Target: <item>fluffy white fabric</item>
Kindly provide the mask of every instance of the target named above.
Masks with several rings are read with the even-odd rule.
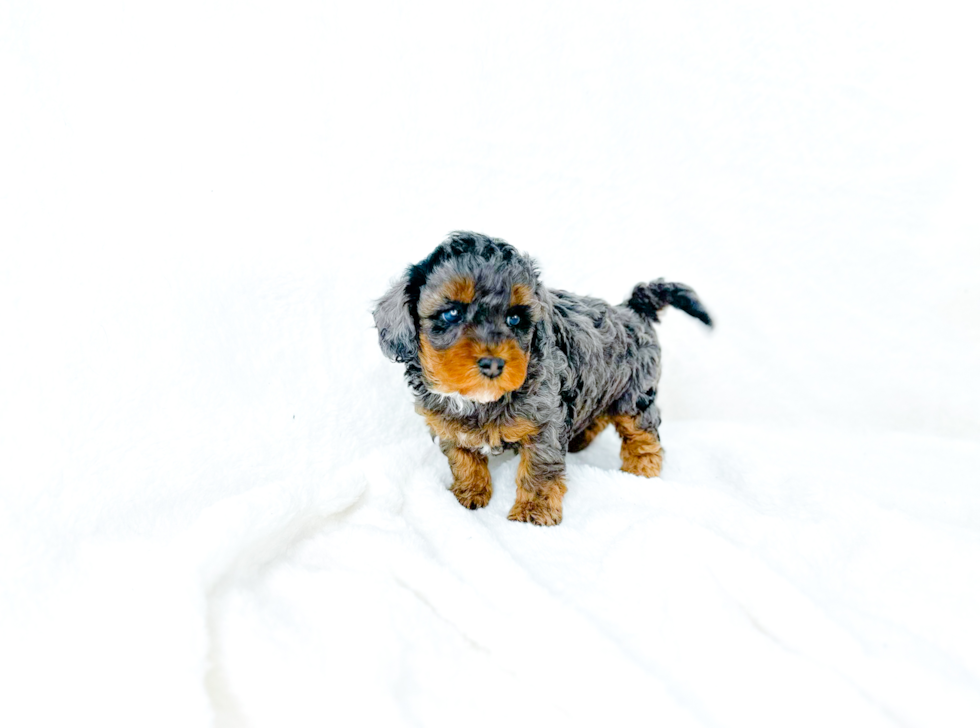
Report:
[[[167,3],[152,11],[129,3],[67,3],[59,8],[12,0],[0,19],[0,378],[0,725],[138,726],[468,725],[969,726],[980,724],[980,387],[976,111],[971,94],[978,53],[971,21],[951,4],[804,3],[498,4],[485,5]],[[620,301],[636,282],[662,276],[694,286],[718,323],[714,332],[675,312],[662,323],[664,477],[648,481],[620,473],[614,433],[569,460],[564,523],[550,530],[508,522],[517,461],[493,459],[494,497],[487,510],[467,512],[448,493],[449,468],[417,416],[398,367],[382,359],[368,313],[391,279],[456,227],[496,234],[538,257],[549,285]]]

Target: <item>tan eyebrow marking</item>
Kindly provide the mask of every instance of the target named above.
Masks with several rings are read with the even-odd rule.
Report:
[[[445,296],[450,300],[457,301],[469,304],[475,299],[475,285],[473,280],[468,278],[458,278],[450,281],[444,288]]]
[[[510,303],[511,306],[520,305],[531,305],[533,298],[532,290],[527,286],[523,284],[516,284],[512,287]]]
[[[435,313],[438,308],[448,301],[455,301],[467,304],[472,303],[475,297],[475,284],[472,279],[460,277],[452,279],[433,292],[427,292],[419,304],[419,316],[427,317]]]

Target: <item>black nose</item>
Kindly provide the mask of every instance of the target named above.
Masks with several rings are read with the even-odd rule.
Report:
[[[485,376],[489,378],[495,378],[502,373],[505,363],[503,359],[495,357],[483,357],[477,361],[480,372]]]

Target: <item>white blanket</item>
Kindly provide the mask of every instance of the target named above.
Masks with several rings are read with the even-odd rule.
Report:
[[[977,53],[967,19],[951,8],[899,12],[870,5],[702,6],[534,4],[464,10],[462,6],[169,4],[159,11],[80,3],[53,10],[14,1],[2,31],[0,78],[7,111],[0,118],[0,484],[0,726],[278,726],[351,725],[974,726],[980,724],[980,394],[976,113],[965,93]],[[419,260],[453,227],[496,234],[538,257],[547,284],[620,302],[636,282],[662,276],[694,286],[718,323],[713,333],[676,311],[662,323],[665,471],[650,481],[619,472],[618,440],[607,431],[584,453],[569,456],[564,523],[552,529],[507,522],[517,462],[505,456],[490,462],[496,491],[488,509],[470,513],[450,495],[448,466],[414,411],[398,366],[383,360],[371,325],[371,303],[406,264]]]

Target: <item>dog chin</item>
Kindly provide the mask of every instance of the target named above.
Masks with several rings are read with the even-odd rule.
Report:
[[[469,396],[465,395],[460,395],[474,402],[483,403],[483,404],[493,402],[501,398],[504,395],[500,394],[496,395],[487,391]]]
[[[484,391],[470,395],[464,395],[458,392],[441,392],[430,389],[430,392],[446,400],[458,409],[463,411],[472,409],[474,404],[486,404],[500,399],[503,395],[496,396],[489,392]]]

